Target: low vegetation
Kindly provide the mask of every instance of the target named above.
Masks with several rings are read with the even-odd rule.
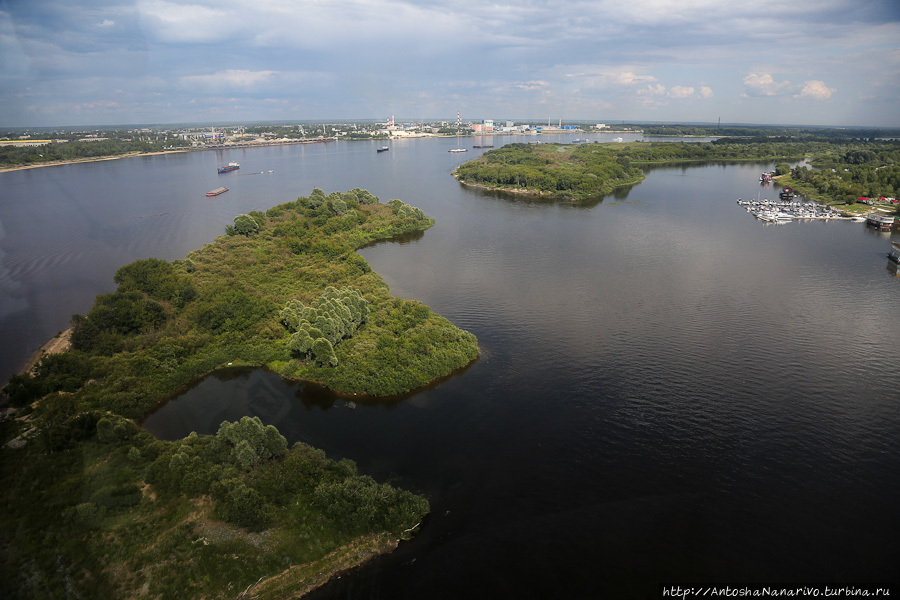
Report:
[[[216,435],[191,435],[175,443],[156,440],[131,421],[197,377],[233,362],[263,365],[287,376],[317,381],[342,392],[381,395],[410,391],[471,362],[478,354],[477,340],[418,302],[395,298],[356,250],[367,243],[428,228],[434,223],[419,210],[397,200],[385,205],[365,190],[327,194],[317,188],[309,197],[237,218],[226,234],[180,261],[138,260],[115,274],[116,292],[99,296],[87,316],[73,316],[72,350],[44,358],[33,373],[14,376],[4,391],[21,410],[20,418],[2,423],[3,442],[0,479],[3,489],[0,525],[5,532],[0,590],[2,597],[235,597],[259,580],[262,597],[283,597],[290,589],[265,582],[271,577],[296,583],[298,577],[324,581],[338,565],[350,566],[373,548],[385,548],[413,531],[428,511],[427,500],[358,474],[352,461],[329,461],[322,452],[299,443],[291,447],[275,428],[249,418],[222,424]]]
[[[291,449],[276,429],[248,416],[235,423],[223,423],[217,435],[191,435],[177,442],[160,442],[121,416],[81,408],[72,395],[51,395],[43,400],[34,414],[36,432],[22,449],[3,448],[0,475],[3,486],[0,523],[5,533],[0,549],[0,595],[5,598],[235,598],[251,585],[302,567],[306,580],[297,583],[323,582],[334,570],[323,558],[350,556],[348,568],[361,559],[352,557],[358,544],[373,537],[392,541],[409,536],[429,510],[426,499],[359,475],[351,460],[330,461],[323,452],[297,442]],[[8,421],[3,426],[4,439],[22,425]],[[282,589],[262,597],[289,597],[294,590]]]

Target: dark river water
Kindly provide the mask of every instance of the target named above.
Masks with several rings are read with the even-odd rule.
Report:
[[[112,275],[119,266],[150,255],[172,260],[215,238],[236,214],[292,200],[318,186],[327,192],[359,187],[418,206],[438,222],[422,235],[360,251],[398,296],[420,300],[479,338],[483,356],[463,372],[408,397],[351,405],[314,386],[289,383],[261,370],[230,370],[208,378],[148,417],[143,426],[164,439],[215,431],[221,421],[251,414],[277,426],[290,441],[301,440],[358,463],[362,472],[427,495],[433,510],[417,538],[314,594],[314,598],[446,598],[655,597],[659,582],[867,582],[896,580],[900,558],[900,384],[896,369],[900,334],[900,281],[886,268],[890,236],[851,222],[800,222],[766,226],[736,205],[735,197],[757,197],[759,172],[771,164],[654,169],[642,183],[599,202],[581,206],[501,197],[462,188],[448,173],[481,150],[450,154],[456,139],[392,141],[390,152],[375,154],[382,142],[331,143],[126,159],[0,174],[0,317],[2,321],[2,368],[12,374],[32,349],[66,326],[69,314],[88,311],[94,295],[114,289]],[[238,160],[242,169],[219,177],[214,166]],[[222,184],[231,191],[210,200],[203,193]],[[761,196],[775,198],[777,190],[762,188]]]

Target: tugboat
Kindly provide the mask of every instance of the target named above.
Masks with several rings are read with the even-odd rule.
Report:
[[[217,168],[217,172],[220,174],[229,172],[240,168],[239,163],[235,162],[229,162],[227,166]]]

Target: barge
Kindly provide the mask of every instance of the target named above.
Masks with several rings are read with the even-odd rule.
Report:
[[[896,264],[900,264],[900,242],[894,241],[891,242],[892,246],[888,256],[889,260]]]
[[[206,194],[207,197],[211,197],[216,196],[228,191],[230,189],[226,187],[220,187],[209,191]]]
[[[892,225],[894,221],[894,217],[893,216],[880,213],[869,213],[866,217],[866,225],[880,229],[889,229]]]

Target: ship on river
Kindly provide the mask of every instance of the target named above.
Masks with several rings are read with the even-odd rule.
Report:
[[[889,229],[892,225],[894,221],[894,217],[893,216],[875,212],[867,214],[866,219],[866,225],[880,229]]]
[[[219,174],[229,172],[240,168],[239,163],[235,162],[229,162],[227,166],[222,167],[218,167],[217,170]]]
[[[230,189],[226,187],[220,187],[209,191],[206,194],[207,197],[211,197],[216,196],[228,191]]]

